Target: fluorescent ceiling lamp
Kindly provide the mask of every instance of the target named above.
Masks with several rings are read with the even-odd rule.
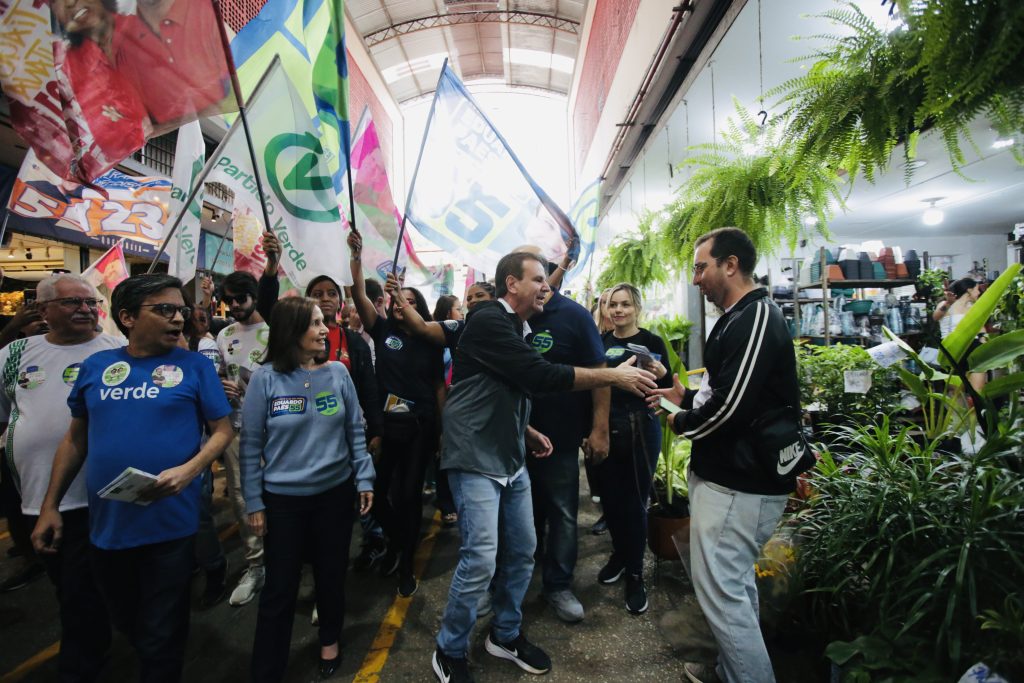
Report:
[[[922,216],[922,222],[928,226],[935,226],[941,224],[944,219],[944,212],[934,206],[936,200],[932,200],[930,208],[926,209]]]
[[[1015,141],[1012,137],[1008,139],[997,139],[992,145],[992,149],[1000,149],[1012,146]]]
[[[803,224],[808,227],[815,227],[818,223],[818,218],[814,215],[808,215],[803,218]]]

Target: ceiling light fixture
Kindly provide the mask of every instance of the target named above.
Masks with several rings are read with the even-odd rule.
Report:
[[[926,159],[916,158],[905,162],[904,166],[908,168],[914,169],[918,169],[924,167],[928,162]]]
[[[931,226],[935,226],[941,224],[944,219],[944,212],[941,210],[935,207],[935,204],[943,198],[933,198],[933,199],[922,200],[930,204],[929,208],[925,210],[922,216],[922,221],[924,225]]]
[[[992,149],[1000,149],[1012,146],[1016,141],[1012,138],[1007,139],[996,139],[992,145]]]
[[[813,215],[808,215],[803,218],[803,224],[807,227],[814,227],[818,224],[818,220],[817,216]]]

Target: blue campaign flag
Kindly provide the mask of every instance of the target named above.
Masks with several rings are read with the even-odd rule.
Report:
[[[405,215],[422,235],[451,255],[455,262],[461,261],[479,271],[492,275],[501,256],[524,244],[539,245],[546,258],[560,260],[571,244],[578,253],[580,240],[570,219],[531,178],[506,141],[489,120],[457,77],[445,64],[442,70],[426,127],[420,159],[411,184]]]
[[[595,250],[600,204],[600,177],[583,189],[569,212],[569,216],[579,235],[580,251],[575,263],[568,271],[563,282],[563,287],[579,275],[587,272]]]

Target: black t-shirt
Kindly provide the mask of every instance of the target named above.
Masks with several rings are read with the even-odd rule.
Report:
[[[549,362],[567,365],[589,367],[602,364],[604,360],[600,336],[589,312],[576,302],[555,292],[545,305],[543,312],[528,319],[532,334],[529,340],[533,347]],[[570,452],[575,455],[583,440],[589,434],[592,424],[592,395],[589,390],[535,396],[529,424],[550,438],[556,453]]]
[[[660,337],[645,329],[640,328],[637,334],[627,338],[616,338],[613,332],[607,332],[601,337],[605,350],[605,361],[608,367],[614,367],[626,361],[635,354],[628,349],[628,343],[646,347],[656,359],[665,367],[669,369],[669,363],[666,345]],[[646,406],[645,399],[620,389],[613,387],[611,397],[611,412],[643,410]],[[673,385],[671,372],[666,372],[665,376],[656,382],[660,388],[669,388]]]
[[[436,385],[444,383],[443,349],[417,337],[410,336],[391,319],[378,316],[376,323],[369,331],[374,341],[376,353],[376,374],[380,391],[380,402],[385,405],[389,393],[413,403],[411,411],[417,414],[434,414],[437,409]]]

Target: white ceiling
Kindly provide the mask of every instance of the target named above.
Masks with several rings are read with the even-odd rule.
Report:
[[[568,94],[587,0],[495,0],[476,2],[444,0],[347,0],[346,11],[359,32],[393,96],[400,103],[433,93],[442,61],[448,57],[451,66],[464,82],[482,79],[498,79],[510,87],[536,88]]]

